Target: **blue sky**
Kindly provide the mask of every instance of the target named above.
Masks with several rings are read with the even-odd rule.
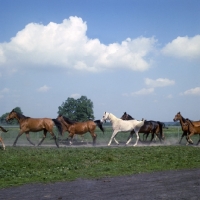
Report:
[[[10,111],[15,107],[19,106],[25,115],[32,117],[49,117],[54,119],[57,115],[58,107],[69,97],[79,98],[82,94],[93,101],[95,119],[100,119],[104,111],[111,112],[119,118],[125,111],[137,119],[144,118],[148,120],[172,121],[176,113],[180,111],[183,116],[195,120],[200,120],[200,22],[200,2],[196,0],[127,0],[120,1],[114,0],[75,0],[71,1],[65,0],[0,0],[0,115]]]

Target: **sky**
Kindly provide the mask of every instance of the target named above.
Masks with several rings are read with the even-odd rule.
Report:
[[[105,111],[110,112],[120,118],[126,112],[136,119],[157,120],[165,122],[173,121],[175,115],[178,111],[186,118],[194,120],[200,120],[200,14],[200,0],[194,0],[72,0],[0,0],[0,116],[16,107],[20,107],[24,115],[35,118],[42,117],[57,118],[58,107],[70,97],[77,99],[84,95],[93,102],[95,119],[101,119]]]

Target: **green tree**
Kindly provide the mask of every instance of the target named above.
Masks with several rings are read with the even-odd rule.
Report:
[[[67,117],[72,120],[77,121],[85,121],[90,120],[88,119],[94,120],[93,109],[93,102],[85,96],[81,96],[79,99],[69,98],[64,102],[63,102],[61,106],[58,107],[58,114],[60,114]]]
[[[6,118],[9,114],[10,113],[7,113],[3,114],[0,118],[0,123],[3,124],[12,124],[13,125],[18,124],[18,121],[16,119],[8,121],[7,123]],[[20,107],[15,107],[14,110],[19,113],[23,114],[23,112],[22,112]]]

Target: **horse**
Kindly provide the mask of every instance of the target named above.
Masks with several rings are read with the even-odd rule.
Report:
[[[198,145],[200,142],[200,121],[195,122],[195,123],[188,119],[187,118],[185,123],[183,123],[183,127],[184,126],[188,128],[188,133],[190,133],[186,136],[187,138],[188,143],[186,144],[190,144],[189,143],[193,144],[193,140],[192,142],[191,137],[192,136],[196,134],[199,134],[199,139],[196,145]]]
[[[164,123],[157,121],[158,122],[154,121],[146,121],[145,119],[144,124],[141,128],[140,127],[139,133],[143,133],[143,140],[144,142],[144,137],[146,134],[146,140],[148,136],[151,132],[152,134],[152,136],[150,141],[152,142],[153,138],[154,138],[154,134],[156,134],[156,135],[159,139],[162,144],[162,140],[164,140],[163,127],[165,127]],[[125,112],[124,113],[121,118],[121,119],[126,120],[133,120],[134,118],[130,115]],[[134,131],[132,131],[131,134],[134,134]],[[159,134],[160,132],[160,136]]]
[[[31,144],[35,146],[35,144],[31,141],[29,136],[29,132],[38,132],[43,130],[43,137],[41,141],[39,142],[38,146],[42,144],[42,143],[46,137],[47,132],[51,132],[50,133],[55,141],[56,146],[59,147],[58,143],[57,142],[56,137],[53,131],[53,128],[55,124],[58,129],[59,133],[62,134],[62,127],[61,123],[57,120],[56,119],[44,118],[31,118],[23,115],[17,112],[13,109],[8,115],[6,118],[6,121],[16,118],[20,125],[20,131],[13,144],[13,146],[16,146],[17,141],[20,136],[24,133],[26,133],[26,137],[27,139],[30,143]]]
[[[96,139],[97,135],[95,133],[96,126],[98,126],[104,134],[104,129],[100,120],[91,121],[93,120],[91,120],[83,122],[75,122],[71,120],[64,116],[60,115],[58,115],[57,119],[62,125],[62,130],[63,128],[62,134],[62,136],[65,131],[68,131],[69,133],[67,140],[69,139],[69,136],[72,139],[68,142],[70,142],[70,146],[72,144],[72,140],[75,134],[82,135],[88,132],[90,133],[93,139],[93,147],[96,143]]]
[[[182,116],[180,112],[178,112],[175,116],[173,120],[174,121],[178,121],[178,119],[181,125],[182,130],[183,132],[180,140],[179,143],[180,144],[184,136],[186,136],[186,140],[187,140],[188,132],[188,123],[186,123],[186,119]],[[194,121],[192,122],[194,125],[198,125],[200,121]],[[192,142],[192,140],[190,139],[191,141],[189,142]]]
[[[113,139],[118,145],[119,143],[115,138],[118,132],[126,132],[131,131],[132,133],[133,129],[136,134],[137,138],[135,144],[132,146],[136,146],[138,142],[139,138],[139,137],[138,133],[140,129],[144,124],[144,118],[142,121],[134,120],[130,120],[126,121],[118,118],[114,115],[112,113],[106,112],[105,112],[102,119],[101,118],[101,122],[106,122],[106,120],[110,120],[110,121],[112,124],[113,132],[110,140],[108,144],[109,147]],[[130,133],[130,135],[128,141],[127,140],[126,145],[128,145],[131,140],[133,136],[134,135]]]
[[[5,130],[1,125],[0,128],[0,142],[2,143],[3,149],[4,151],[5,149],[5,145],[1,136],[1,132],[8,132],[8,130]]]

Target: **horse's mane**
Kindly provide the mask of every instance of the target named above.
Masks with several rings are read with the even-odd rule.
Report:
[[[62,116],[65,122],[67,122],[67,123],[72,125],[78,122],[73,121],[68,118],[64,116]]]
[[[186,122],[189,122],[194,128],[194,125],[190,119],[186,118],[186,120],[185,118]]]
[[[180,114],[182,118],[184,123],[186,122],[186,119],[182,116],[180,112],[179,112],[176,114]]]
[[[29,117],[24,115],[15,111],[15,110],[12,111],[16,113],[18,118],[21,119],[27,119],[31,117]]]

